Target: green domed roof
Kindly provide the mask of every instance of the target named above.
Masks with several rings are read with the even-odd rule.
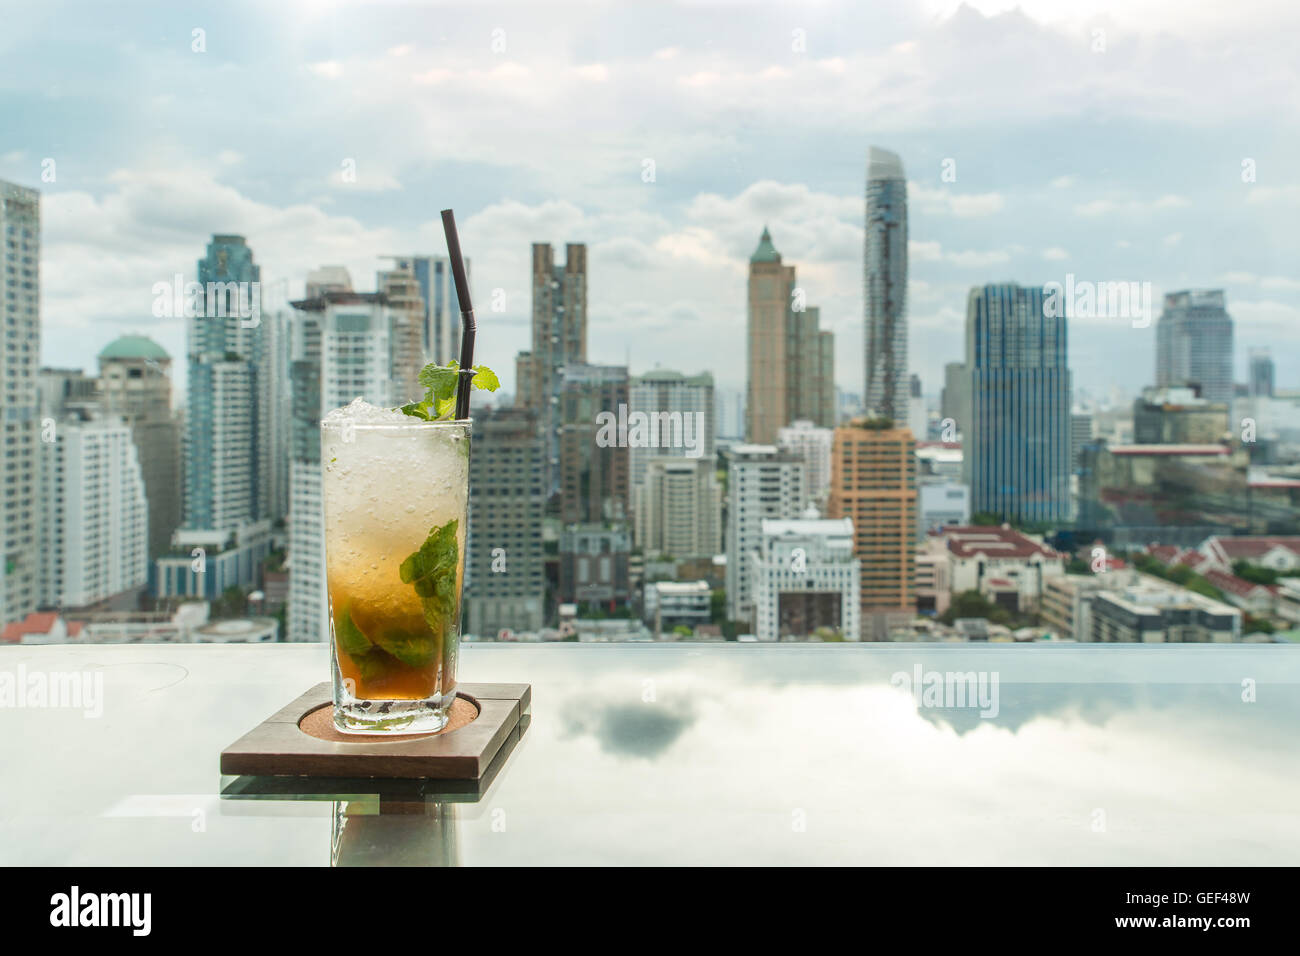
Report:
[[[99,360],[114,359],[134,359],[164,361],[169,361],[170,357],[164,349],[150,338],[137,335],[126,335],[118,338],[103,349],[98,356]]]
[[[769,231],[765,226],[758,246],[751,257],[751,263],[770,262],[781,263],[781,257],[773,245]]]

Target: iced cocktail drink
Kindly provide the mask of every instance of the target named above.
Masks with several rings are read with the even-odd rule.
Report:
[[[334,723],[340,731],[367,734],[432,732],[443,728],[455,695],[466,534],[470,437],[470,421],[426,421],[357,401],[324,417],[321,424],[325,554],[333,664]]]

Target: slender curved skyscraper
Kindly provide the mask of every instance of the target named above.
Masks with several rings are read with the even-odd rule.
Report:
[[[891,420],[899,426],[907,426],[909,407],[909,381],[907,359],[906,293],[907,285],[907,248],[908,240],[906,182],[901,160],[896,154],[872,146],[869,150],[867,175],[864,256],[865,380],[864,400],[868,413]]]

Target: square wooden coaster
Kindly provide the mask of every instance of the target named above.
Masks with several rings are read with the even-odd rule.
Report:
[[[227,775],[357,778],[477,780],[483,776],[500,748],[531,707],[531,686],[526,684],[460,684],[453,712],[453,726],[435,735],[353,736],[338,734],[319,711],[331,706],[331,683],[322,681],[221,752],[220,773]],[[477,711],[466,721],[467,706]],[[315,737],[300,725],[310,726]]]

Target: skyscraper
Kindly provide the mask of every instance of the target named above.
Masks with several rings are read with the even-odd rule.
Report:
[[[393,389],[392,395],[395,405],[420,400],[425,390],[418,383],[419,372],[424,367],[426,308],[419,283],[411,259],[398,259],[392,270],[381,270],[377,275],[376,288],[385,298],[392,311]]]
[[[0,332],[0,406],[3,410],[0,432],[3,443],[0,472],[4,484],[0,504],[0,624],[20,620],[35,609],[38,599],[38,525],[35,501],[39,455],[38,380],[40,345],[40,195],[37,191],[0,180]]]
[[[186,481],[183,526],[188,530],[227,530],[267,518],[269,507],[268,409],[262,399],[267,384],[265,338],[247,306],[260,294],[260,269],[242,236],[215,234],[198,266],[198,281],[207,293],[200,313],[189,318],[188,341],[188,394],[185,447]]]
[[[1072,390],[1067,358],[1067,333],[1065,316],[1045,314],[1043,289],[991,283],[969,291],[966,325],[966,366],[969,384],[969,426],[964,433],[963,478],[971,489],[971,511],[992,513],[1005,520],[1062,521],[1070,516],[1069,477],[1072,469],[1071,410]]]
[[[495,637],[502,629],[536,632],[544,625],[546,585],[542,530],[546,499],[543,477],[543,442],[535,412],[526,408],[502,408],[475,413],[470,464],[469,518],[465,578],[465,632],[482,637]]]
[[[151,561],[169,550],[172,536],[181,521],[181,426],[172,409],[171,358],[160,345],[145,336],[127,335],[118,338],[103,349],[98,356],[100,375],[97,391],[105,414],[120,416],[130,427],[143,480],[148,508],[148,554]]]
[[[753,609],[753,566],[762,544],[762,524],[764,519],[794,519],[801,516],[807,499],[807,466],[800,456],[771,445],[735,445],[727,452],[728,472],[728,494],[725,549],[727,559],[725,580],[728,620],[750,620]]]
[[[941,394],[941,402],[940,415],[942,420],[951,420],[957,434],[964,434],[967,428],[966,420],[969,414],[963,405],[968,395],[968,385],[964,363],[958,362],[951,362],[944,365],[944,384]]]
[[[797,284],[795,266],[784,264],[766,227],[751,258],[748,285],[746,441],[768,445],[776,440],[777,430],[800,418],[821,426],[833,425],[835,418],[833,367],[833,333],[821,330],[819,308],[806,305],[806,293]]]
[[[42,443],[40,504],[44,511],[41,522],[41,604],[61,608],[81,608],[145,585],[148,579],[149,516],[144,482],[131,427],[116,415],[100,417],[88,413],[59,420],[52,429],[54,441]]]
[[[560,396],[565,365],[586,363],[587,301],[587,257],[585,244],[567,244],[565,264],[556,265],[550,243],[535,243],[532,247],[532,349],[517,356],[516,406],[535,409],[540,418],[547,449],[546,474],[548,495],[559,492],[560,472],[559,430],[561,423]]]
[[[449,260],[445,256],[425,255],[393,256],[395,270],[413,273],[418,285],[423,312],[422,354],[424,363],[433,362],[444,364],[460,357],[460,305],[452,278]],[[471,259],[464,258],[467,280],[472,276]]]
[[[627,521],[631,516],[631,501],[628,477],[628,449],[623,436],[613,435],[597,420],[601,413],[617,414],[617,409],[628,402],[629,379],[626,366],[570,364],[562,368],[559,401],[560,418],[559,443],[561,518],[564,523],[596,523],[606,521]]]
[[[1232,403],[1234,395],[1233,352],[1233,323],[1225,308],[1225,298],[1222,290],[1186,290],[1166,294],[1163,310],[1156,327],[1156,386],[1192,386],[1198,388],[1201,397],[1210,402]]]
[[[906,299],[908,272],[908,232],[906,180],[900,158],[894,153],[871,146],[869,151],[867,175],[864,254],[865,354],[865,377],[864,400],[868,413],[892,419],[899,426],[907,424],[909,396],[907,349]]]
[[[1275,384],[1275,367],[1270,352],[1267,348],[1251,349],[1249,356],[1249,371],[1248,388],[1250,396],[1271,398],[1274,394]]]
[[[832,453],[832,475],[827,517],[851,519],[855,544],[854,553],[860,562],[861,637],[865,640],[887,640],[890,624],[915,612],[915,535],[917,523],[917,495],[915,441],[909,429],[893,427],[889,418],[861,418],[835,429]]]
[[[692,376],[665,369],[655,369],[631,379],[628,403],[629,419],[637,413],[654,418],[659,424],[657,431],[659,442],[655,448],[629,442],[630,485],[634,492],[643,482],[648,460],[655,457],[688,457],[688,452],[695,457],[713,460],[716,415],[713,376],[707,372]],[[680,434],[681,442],[690,441],[694,449],[667,444]]]

